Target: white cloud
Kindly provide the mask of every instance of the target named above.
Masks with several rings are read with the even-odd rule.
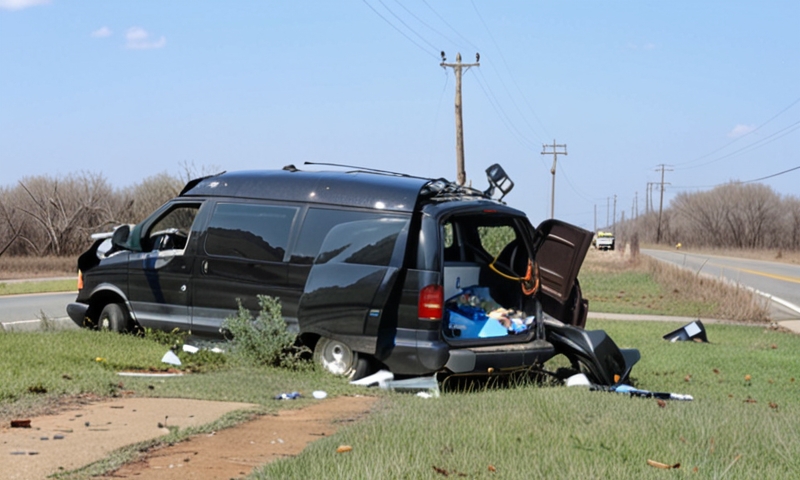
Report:
[[[150,33],[140,27],[130,27],[126,33],[126,48],[131,49],[154,49],[163,48],[166,44],[166,39],[163,35],[157,39],[151,37]]]
[[[51,3],[51,0],[0,0],[0,9],[11,10],[21,10],[30,7],[34,6],[47,4]]]
[[[112,35],[112,31],[108,27],[104,26],[94,31],[91,34],[92,37],[99,38],[103,38],[108,37]]]
[[[746,125],[738,124],[726,135],[730,138],[738,138],[746,135],[754,131],[756,127],[752,125]]]

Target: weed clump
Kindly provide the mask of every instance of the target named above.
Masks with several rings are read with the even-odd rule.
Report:
[[[279,299],[264,295],[259,295],[258,300],[261,309],[256,318],[252,317],[251,312],[238,301],[239,307],[236,315],[225,319],[222,325],[222,332],[231,344],[230,353],[252,365],[280,367],[292,369],[299,369],[306,368],[309,364],[305,358],[310,351],[307,347],[296,345],[296,334],[289,331],[282,315],[281,305]]]

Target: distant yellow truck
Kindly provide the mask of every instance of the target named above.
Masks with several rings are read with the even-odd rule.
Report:
[[[614,234],[610,232],[599,231],[596,236],[594,241],[595,247],[599,250],[615,250],[615,241]]]

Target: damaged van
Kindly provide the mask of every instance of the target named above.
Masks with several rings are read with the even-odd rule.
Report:
[[[286,323],[313,352],[314,359],[330,372],[360,379],[380,366],[398,375],[419,375],[442,371],[458,373],[500,371],[540,365],[557,354],[563,354],[597,383],[610,385],[626,379],[639,352],[619,349],[603,331],[584,332],[588,303],[583,297],[576,277],[592,240],[592,233],[559,220],[547,220],[535,229],[524,214],[501,201],[514,185],[498,164],[487,169],[488,189],[483,191],[446,181],[366,169],[307,171],[288,166],[280,170],[223,173],[190,181],[180,193],[139,224],[119,226],[112,234],[96,235],[94,245],[78,259],[80,289],[76,301],[67,306],[68,314],[78,325],[124,332],[136,327],[165,330],[182,329],[195,335],[218,337],[224,319],[235,314],[239,303],[252,311],[259,310],[257,295],[279,297]]]

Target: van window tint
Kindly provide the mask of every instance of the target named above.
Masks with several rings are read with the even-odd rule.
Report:
[[[291,263],[312,264],[319,253],[322,243],[326,236],[335,225],[376,217],[376,213],[357,211],[310,208],[307,213],[297,242],[292,253]]]
[[[331,262],[388,266],[390,263],[397,239],[403,230],[408,224],[408,220],[403,218],[381,218],[370,220],[363,220],[341,224],[333,227],[324,240],[315,263],[322,264]]]
[[[195,218],[199,209],[199,204],[178,204],[173,208],[159,218],[149,229],[145,239],[145,250],[169,250],[173,249],[182,250],[185,248]]]
[[[211,255],[238,257],[262,261],[281,262],[284,257],[292,224],[298,209],[293,207],[247,204],[236,204],[222,203],[217,205],[210,221],[205,245],[206,252]]]

